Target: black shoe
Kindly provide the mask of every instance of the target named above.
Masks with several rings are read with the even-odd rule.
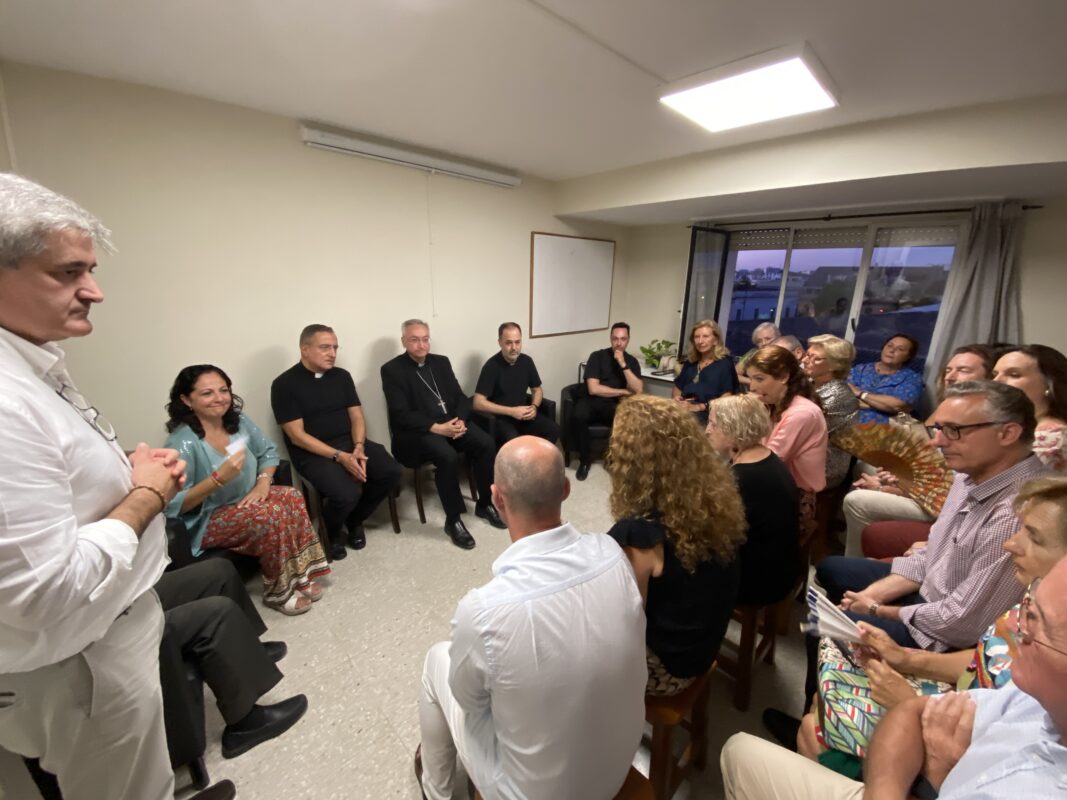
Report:
[[[488,521],[494,528],[506,530],[507,526],[501,518],[498,511],[492,503],[477,504],[475,510],[475,515]]]
[[[576,472],[576,479],[579,481],[584,481],[588,477],[591,465],[586,462],[581,462]]]
[[[281,641],[266,641],[261,643],[269,658],[275,663],[280,662],[287,654],[287,645]]]
[[[234,783],[230,780],[226,779],[218,782],[196,794],[191,797],[190,800],[233,800],[236,796],[236,789]]]
[[[343,542],[331,542],[329,556],[331,561],[343,560],[347,555],[347,550]]]
[[[299,694],[288,699],[272,705],[265,706],[255,705],[250,713],[238,722],[225,727],[222,736],[222,754],[224,758],[234,758],[254,747],[285,732],[301,718],[307,710],[308,702],[305,695]]]
[[[422,790],[421,781],[423,770],[421,751],[421,742],[417,747],[414,757],[414,768],[415,774],[419,787],[421,796],[423,800],[427,800],[425,795]]]
[[[762,715],[762,722],[767,729],[782,746],[793,752],[797,752],[797,738],[801,724],[801,721],[779,710],[772,708],[767,708]]]
[[[466,550],[473,549],[476,544],[475,540],[466,528],[462,520],[457,518],[455,521],[447,522],[444,527],[445,532],[456,546]]]
[[[365,531],[361,523],[349,530],[347,541],[348,546],[355,550],[362,550],[366,545]]]

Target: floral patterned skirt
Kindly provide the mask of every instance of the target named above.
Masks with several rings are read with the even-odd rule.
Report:
[[[646,647],[646,655],[648,671],[648,680],[646,686],[646,694],[652,695],[667,696],[678,694],[690,686],[696,679],[695,677],[685,678],[679,678],[671,674],[656,654]]]
[[[202,541],[202,548],[222,548],[259,558],[264,586],[264,603],[271,605],[284,604],[296,589],[306,587],[312,579],[326,575],[331,571],[321,544],[309,520],[302,496],[294,487],[272,486],[267,498],[260,503],[240,508],[234,504],[217,509],[210,517]]]

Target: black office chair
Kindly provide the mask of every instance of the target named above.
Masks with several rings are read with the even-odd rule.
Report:
[[[561,444],[565,466],[569,466],[571,453],[577,450],[577,443],[574,438],[573,425],[573,411],[575,403],[579,398],[588,396],[585,382],[567,385],[561,392],[560,411]],[[605,450],[611,435],[612,426],[602,423],[592,423],[589,427],[589,432],[595,449],[601,444]]]

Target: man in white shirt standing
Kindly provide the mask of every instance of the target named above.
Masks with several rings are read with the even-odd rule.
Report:
[[[560,451],[545,439],[524,435],[504,445],[496,458],[492,500],[508,527],[513,544],[493,563],[493,580],[462,598],[454,616],[452,641],[433,645],[425,661],[420,698],[421,752],[416,752],[416,772],[426,799],[450,800],[457,756],[485,799],[524,798],[528,800],[609,798],[621,788],[641,739],[646,681],[645,622],[641,598],[625,553],[605,534],[582,534],[561,520],[561,504],[570,492]]]
[[[130,798],[160,800],[173,797],[174,780],[166,747],[158,661],[163,615],[153,588],[168,561],[162,510],[184,481],[184,464],[173,450],[152,450],[142,442],[127,459],[111,426],[75,388],[56,341],[90,334],[89,309],[104,299],[93,275],[96,264],[94,245],[108,247],[109,230],[73,202],[21,177],[0,173],[0,748],[12,754],[39,759],[43,768],[56,775],[65,800]],[[14,770],[5,768],[0,776],[0,795],[19,796]],[[233,797],[233,784],[226,780],[203,793],[212,798]]]

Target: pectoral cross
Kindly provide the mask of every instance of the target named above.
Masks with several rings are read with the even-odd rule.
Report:
[[[441,398],[436,405],[439,405],[443,414],[447,414],[446,406],[445,402]]]

